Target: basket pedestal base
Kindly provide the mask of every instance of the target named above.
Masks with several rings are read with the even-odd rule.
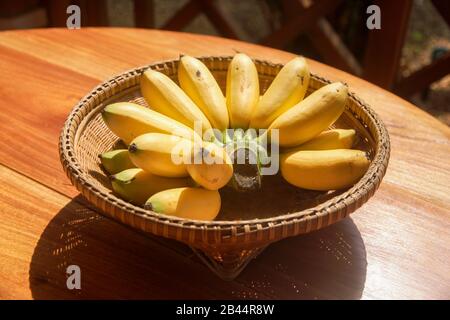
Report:
[[[209,252],[201,250],[197,248],[191,247],[192,251],[217,275],[224,280],[230,281],[236,278],[241,273],[248,263],[264,250],[267,246],[251,249],[243,249],[225,253],[217,252]]]

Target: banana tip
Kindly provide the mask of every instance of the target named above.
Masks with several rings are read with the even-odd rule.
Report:
[[[153,210],[153,207],[151,203],[147,203],[144,205],[144,209],[149,210]]]
[[[135,143],[131,143],[128,149],[129,152],[131,153],[135,153],[138,149],[136,144]]]

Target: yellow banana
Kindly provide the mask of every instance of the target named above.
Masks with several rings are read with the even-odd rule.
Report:
[[[366,156],[365,152],[359,150],[343,149],[337,149],[333,150],[299,151],[282,155],[280,159],[280,163],[281,173],[285,180],[294,185],[301,188],[321,191],[341,189],[351,186],[357,182],[364,174],[367,170],[370,163]]]
[[[154,194],[164,190],[181,187],[192,186],[193,184],[191,180],[187,178],[167,178],[158,176],[138,168],[131,168],[123,171],[110,177],[113,190],[121,197],[125,200],[137,205],[143,205],[148,199],[148,198]]]
[[[301,57],[296,57],[290,61],[283,67],[260,99],[252,115],[249,127],[256,129],[268,128],[273,121],[279,116],[301,101],[304,97],[308,87],[310,78],[310,72],[306,60]]]
[[[158,133],[148,133],[140,136],[133,140],[129,147],[129,152],[132,162],[138,167],[157,175],[168,177],[182,177],[189,176],[185,165],[184,154],[189,158],[192,146],[192,141],[176,136]]]
[[[186,164],[187,171],[193,180],[206,189],[211,190],[218,190],[227,184],[233,176],[233,167],[232,162],[225,149],[212,143],[204,142],[202,148],[193,149],[193,153],[191,156],[191,160],[189,164]]]
[[[217,191],[206,190],[201,188],[177,188],[163,191],[153,195],[148,200],[145,205],[145,208],[160,213],[175,216],[182,218],[200,220],[205,220],[209,221],[214,219],[219,213],[221,205],[221,200],[219,192]]]
[[[135,166],[131,161],[129,157],[128,150],[124,149],[117,149],[119,150],[114,150],[106,152],[100,155],[99,155],[103,168],[110,174],[114,174],[130,168],[134,168]]]
[[[284,153],[289,153],[302,150],[320,150],[343,149],[351,149],[354,143],[356,136],[355,130],[351,129],[333,129],[324,131],[318,135],[314,138],[296,147],[281,150]]]
[[[169,77],[162,73],[154,70],[149,69],[142,75],[140,83],[141,91],[143,96],[152,109],[182,123],[193,129],[196,122],[200,122],[202,131],[205,131],[212,128],[207,118],[197,106],[176,83],[172,81]]]
[[[228,129],[229,119],[225,99],[221,90],[218,84],[209,70],[201,61],[193,57],[188,56],[184,56],[180,58],[178,69],[178,79],[181,87],[192,100],[203,112],[209,120],[214,129],[223,130]]]
[[[102,112],[102,117],[105,123],[112,132],[128,144],[135,138],[145,133],[154,132],[158,132],[176,135],[189,139],[193,139],[194,135],[194,131],[183,124],[157,112],[148,108],[133,103],[125,102],[121,102],[107,105]]]
[[[253,111],[259,100],[259,82],[258,73],[255,65],[251,59],[246,55],[238,52],[233,58],[228,68],[226,91],[226,102],[230,119],[230,126],[233,128],[238,128],[247,129]]]
[[[290,147],[302,144],[316,136],[335,122],[344,111],[348,96],[348,89],[343,83],[332,83],[321,88],[314,92],[302,101],[278,117],[269,127],[269,135],[271,130],[275,129],[279,129],[279,145],[282,147]]]

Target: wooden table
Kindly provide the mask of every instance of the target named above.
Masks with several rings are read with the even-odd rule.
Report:
[[[237,51],[276,62],[287,62],[293,55],[289,53],[236,41],[213,37],[179,33],[136,29],[85,29],[78,30],[56,29],[4,32],[0,34],[0,298],[40,299],[59,298],[126,298],[177,299],[208,298],[314,299],[341,298],[357,299],[398,298],[450,298],[450,159],[450,130],[431,116],[407,102],[363,80],[311,60],[310,64],[312,71],[332,79],[344,81],[379,113],[390,131],[392,147],[390,165],[381,187],[372,199],[349,218],[328,228],[307,235],[285,240],[272,245],[253,261],[235,281],[225,282],[212,275],[186,246],[159,238],[145,236],[106,218],[90,208],[64,175],[58,157],[58,136],[66,116],[77,101],[94,86],[106,78],[130,68],[159,60],[177,57],[181,53],[196,55],[232,54]],[[82,289],[71,291],[66,288],[66,267],[72,264],[80,265]]]

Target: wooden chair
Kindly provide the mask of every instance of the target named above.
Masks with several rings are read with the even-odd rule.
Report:
[[[153,0],[134,0],[134,16],[135,26],[139,28],[154,28],[154,5]]]
[[[412,5],[412,0],[399,0],[393,1],[383,0],[379,0],[375,3],[379,5],[382,13],[382,29],[370,32],[364,63],[365,66],[363,75],[366,79],[383,87],[391,90],[402,96],[407,97],[423,90],[430,86],[430,84],[449,74],[450,74],[450,52],[448,52],[438,59],[430,63],[419,70],[404,78],[399,78],[399,68],[401,56],[401,52],[404,42],[408,26],[409,18]],[[433,5],[442,16],[448,25],[450,24],[450,2],[439,0],[432,0]]]
[[[261,44],[279,48],[284,48],[301,34],[306,35],[326,63],[341,69],[360,76],[384,88],[394,91],[398,94],[407,97],[426,88],[433,82],[438,80],[446,75],[450,74],[450,53],[446,53],[442,57],[403,79],[399,78],[399,69],[401,54],[405,39],[413,0],[377,0],[373,2],[380,7],[382,26],[380,30],[369,30],[365,53],[363,59],[359,62],[339,37],[325,17],[325,16],[335,10],[342,1],[338,0],[282,0],[283,11],[286,18],[284,23],[275,31],[263,40]],[[450,1],[431,0],[448,25],[450,20]]]
[[[0,1],[0,30],[23,28],[44,27],[47,25],[47,17],[45,9],[41,6],[39,0],[24,0],[20,1]]]
[[[398,80],[390,87],[398,94],[406,97],[426,89],[434,82],[450,74],[450,51],[448,51],[439,58],[434,60],[429,64],[425,66],[404,78]],[[450,1],[435,0],[431,0],[436,9],[446,22],[449,27],[450,25]]]
[[[199,13],[204,13],[209,20],[219,32],[224,37],[235,39],[240,39],[232,26],[214,4],[215,0],[190,0],[162,26],[162,29],[171,30],[180,30],[187,26]]]
[[[342,0],[317,0],[313,1],[297,0],[282,0],[282,7],[285,20],[281,26],[271,34],[260,42],[264,45],[279,48],[283,48],[296,39],[301,34],[306,35],[312,43],[314,47],[322,57],[326,63],[357,75],[361,74],[361,67],[356,59],[350,51],[346,47],[325,17],[328,14],[332,12],[341,4]]]
[[[412,4],[412,0],[398,0],[394,1],[384,0],[378,0],[374,2],[381,8],[381,30],[370,30],[363,63],[364,65],[363,77],[371,82],[388,89],[392,89],[398,80],[399,73],[398,73],[403,45],[407,31]]]
[[[279,48],[283,48],[302,34],[308,37],[314,47],[321,56],[325,63],[362,77],[385,88],[391,88],[396,79],[400,59],[401,51],[405,37],[412,0],[379,0],[374,3],[380,6],[382,19],[382,30],[370,30],[363,61],[359,61],[346,46],[325,17],[336,9],[343,2],[339,0],[282,0],[283,10],[286,19],[280,28],[263,40],[261,44]]]

